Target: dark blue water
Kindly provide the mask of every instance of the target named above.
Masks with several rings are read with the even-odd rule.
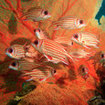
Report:
[[[100,8],[97,14],[96,13],[95,19],[98,20],[98,24],[101,25],[100,20],[102,16],[105,16],[105,0],[103,0]]]

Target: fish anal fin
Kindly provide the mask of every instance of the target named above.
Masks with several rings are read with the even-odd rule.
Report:
[[[48,55],[43,55],[49,60],[47,61],[51,61],[53,58],[52,57]]]

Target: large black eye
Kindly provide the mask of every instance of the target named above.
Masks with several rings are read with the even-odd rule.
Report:
[[[82,24],[83,24],[83,20],[80,20],[79,23]]]
[[[40,32],[40,29],[37,30]]]
[[[16,66],[16,62],[13,62],[11,65],[15,67]]]
[[[73,45],[73,41],[71,44]]]
[[[75,34],[74,37],[75,38],[77,39],[78,38],[78,34]]]
[[[85,72],[85,68],[82,68],[82,72]]]
[[[34,29],[34,32],[36,32],[36,29]]]
[[[47,15],[48,15],[48,11],[44,11],[44,14]]]
[[[9,48],[8,52],[11,53],[13,52],[13,49],[11,48]]]
[[[35,40],[34,43],[36,46],[38,44],[38,40]]]
[[[54,73],[56,73],[56,70],[54,68]]]
[[[101,54],[101,58],[104,58],[104,54]]]

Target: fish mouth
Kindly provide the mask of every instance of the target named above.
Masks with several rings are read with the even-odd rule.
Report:
[[[47,16],[48,18],[52,16],[50,15]]]
[[[12,58],[10,54],[6,52],[5,54],[11,58]]]
[[[11,66],[10,66],[7,68],[14,70],[18,71],[17,70],[17,69]]]

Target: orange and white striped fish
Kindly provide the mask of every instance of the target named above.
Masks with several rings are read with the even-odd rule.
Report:
[[[40,63],[30,62],[29,62],[25,60],[15,60],[17,61],[12,61],[9,66],[9,70],[10,69],[18,71],[30,70],[30,71],[35,68],[40,67],[42,65]]]
[[[53,21],[53,25],[56,25],[57,26],[56,30],[60,28],[69,29],[76,29],[81,28],[85,26],[86,26],[86,24],[84,20],[80,19],[79,19],[75,17],[67,16],[69,17],[63,17],[54,22]]]
[[[69,53],[71,54],[71,55],[76,58],[85,58],[91,56],[91,53],[84,51],[86,50],[80,49],[75,49]]]
[[[32,20],[36,22],[37,21],[43,20],[48,18],[51,17],[51,16],[48,11],[49,10],[47,10],[40,8],[36,8],[34,7],[30,9],[25,13],[23,14],[22,18],[25,17],[24,21],[25,20]]]
[[[37,40],[35,40],[32,44],[34,48],[35,46],[35,50],[36,48],[40,53],[44,54],[44,56],[48,59],[46,60],[50,61],[54,63],[57,63],[62,62],[68,65],[69,63],[67,58],[69,58],[73,61],[72,57],[71,56],[64,48],[65,47],[60,44],[52,40],[48,39],[41,39],[43,40],[39,39]]]
[[[58,37],[54,39],[55,42],[56,40],[56,42],[61,44],[64,45],[68,45],[72,46],[73,45],[73,41],[69,38],[63,37]]]
[[[38,39],[48,39],[47,35],[40,29],[38,28],[39,29],[35,29],[34,31]]]
[[[100,48],[97,46],[99,43],[99,41],[95,35],[87,32],[81,32],[74,34],[71,39],[72,40],[77,43],[89,49],[90,46],[97,48]]]
[[[25,52],[24,45],[21,45],[15,44],[6,49],[6,55],[7,55],[12,58],[19,59],[26,57],[25,56]]]
[[[41,82],[45,81],[46,79],[55,75],[56,71],[55,69],[51,69],[47,68],[48,69],[39,70],[41,69],[34,69],[31,71],[24,71],[22,76],[20,77],[27,77],[25,76],[29,77],[29,79],[25,81],[29,81],[33,80]]]

